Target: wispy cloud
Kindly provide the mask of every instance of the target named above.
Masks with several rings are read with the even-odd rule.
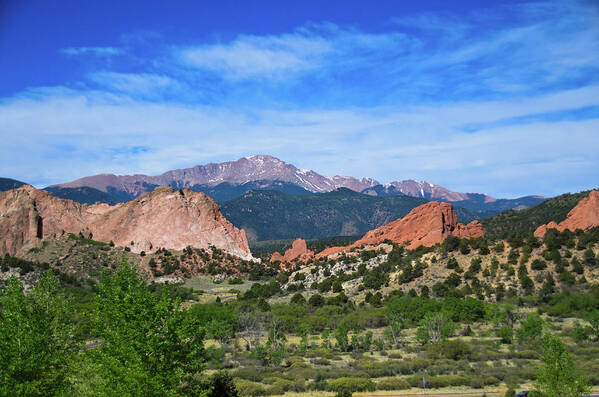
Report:
[[[500,126],[486,126],[473,135],[462,132],[460,128],[471,120],[472,102],[440,106],[423,106],[401,110],[389,108],[323,110],[315,109],[294,110],[256,109],[250,114],[222,108],[141,102],[99,93],[88,96],[60,91],[56,95],[33,99],[23,98],[4,103],[0,108],[0,130],[13,132],[4,141],[5,161],[49,183],[101,172],[129,173],[136,172],[155,174],[171,169],[212,161],[222,161],[250,154],[269,153],[296,162],[300,166],[328,174],[340,173],[361,176],[374,176],[384,181],[407,178],[425,179],[464,190],[506,195],[522,192],[523,187],[513,182],[525,176],[529,185],[524,192],[554,194],[574,184],[582,186],[599,166],[599,160],[591,148],[599,146],[599,135],[590,133],[599,129],[599,119],[580,121],[569,120]],[[554,109],[554,102],[567,102],[573,95],[567,92],[529,98],[515,105],[504,102],[479,103],[475,109],[477,121],[490,123],[500,117],[515,117],[528,109],[542,112]],[[21,163],[18,148],[24,147],[34,140],[39,143],[29,150],[31,157],[45,164],[40,170],[35,162]],[[72,145],[68,156],[61,156],[64,150],[59,143]],[[595,95],[595,103],[599,106],[599,95]],[[144,150],[132,150],[142,145]]]
[[[89,79],[105,89],[134,96],[137,98],[154,98],[168,96],[173,96],[181,93],[184,88],[184,84],[168,76],[145,73],[120,73],[104,71],[102,72],[93,72],[88,75]]]
[[[294,79],[293,74],[330,67],[333,62],[344,59],[344,61],[336,65],[339,69],[350,67],[361,57],[370,58],[383,51],[392,52],[404,51],[405,36],[398,33],[369,34],[353,30],[342,29],[335,24],[308,24],[292,33],[275,36],[271,35],[263,36],[241,35],[229,43],[206,44],[175,49],[175,54],[183,64],[192,67],[211,71],[229,79],[238,80],[258,78]]]
[[[179,56],[184,63],[190,66],[224,74],[233,79],[243,79],[265,75],[283,77],[285,73],[294,72],[311,69],[317,66],[319,57],[332,49],[327,41],[317,38],[306,38],[294,36],[273,37],[241,36],[233,42],[226,44],[207,45],[180,50]]]
[[[123,54],[124,52],[122,49],[114,47],[69,47],[61,50],[62,53],[70,56],[91,55],[102,57],[109,57]]]

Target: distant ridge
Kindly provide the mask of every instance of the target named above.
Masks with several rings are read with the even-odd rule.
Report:
[[[8,178],[0,178],[0,192],[9,190],[17,188],[22,186],[26,184],[27,183],[23,182],[14,179]]]
[[[275,191],[250,191],[238,198],[221,204],[220,208],[224,216],[237,227],[246,230],[249,241],[279,240],[301,237],[305,239],[335,236],[349,236],[362,235],[368,231],[402,217],[414,208],[427,203],[426,199],[402,195],[385,197],[374,197],[358,193],[346,188],[341,188],[331,192],[309,195],[290,195]],[[484,211],[472,211],[454,205],[454,210],[462,221],[468,222],[486,217],[494,216],[498,212]]]
[[[455,203],[472,210],[502,210],[514,208],[526,208],[542,202],[544,198],[536,196],[529,196],[514,200],[496,199],[485,194],[456,192],[426,181],[404,180],[392,182],[384,185],[372,178],[357,178],[350,176],[323,176],[311,170],[301,169],[269,155],[257,155],[223,163],[211,163],[190,168],[169,171],[157,176],[100,174],[49,187],[48,189],[88,187],[107,193],[118,201],[127,201],[151,191],[160,185],[178,188],[186,188],[207,193],[215,200],[221,202],[235,199],[250,190],[277,190],[291,194],[324,193],[344,188],[369,195],[382,197],[403,195],[431,200],[438,200]]]
[[[588,196],[591,190],[577,193],[567,193],[547,200],[533,207],[522,210],[511,210],[505,211],[494,217],[480,221],[483,225],[486,235],[493,238],[504,238],[513,233],[519,234],[532,232],[542,225],[552,222],[560,223],[566,219],[568,213],[584,198]]]
[[[84,204],[93,204],[97,202],[108,203],[106,204],[112,205],[117,204],[119,201],[109,194],[94,188],[84,186],[82,187],[67,188],[55,187],[50,187],[43,189],[49,192],[53,196],[58,198],[69,199]]]

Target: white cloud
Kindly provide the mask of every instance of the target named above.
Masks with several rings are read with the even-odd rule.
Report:
[[[93,72],[88,75],[89,79],[98,84],[108,89],[143,97],[148,97],[157,96],[166,93],[180,92],[183,88],[183,84],[172,78],[165,75],[161,75],[146,73],[135,74],[133,73],[120,73],[104,71],[102,72]]]
[[[61,52],[67,55],[73,56],[86,55],[94,55],[100,57],[107,57],[124,54],[124,52],[122,49],[114,47],[69,47],[61,50]]]
[[[409,42],[404,35],[397,33],[370,34],[352,30],[342,29],[336,25],[330,24],[310,24],[291,33],[276,36],[268,35],[264,36],[242,35],[228,43],[210,44],[175,49],[175,54],[182,63],[191,67],[212,71],[232,80],[241,80],[255,78],[291,79],[293,74],[322,68],[326,66],[332,66],[336,68],[345,68],[356,63],[358,59],[371,57],[378,52],[387,51],[387,54],[404,51]]]
[[[458,190],[481,191],[501,196],[522,193],[554,194],[578,182],[599,166],[599,160],[591,148],[599,147],[599,120],[568,122],[544,122],[484,129],[474,134],[463,133],[459,127],[475,118],[478,122],[493,122],[499,117],[513,117],[526,112],[555,111],[558,103],[568,104],[573,98],[588,98],[575,104],[599,104],[599,95],[592,97],[594,87],[584,92],[567,92],[530,98],[513,105],[506,102],[464,103],[442,106],[423,106],[401,110],[389,107],[328,110],[312,109],[297,110],[253,109],[251,113],[217,107],[149,103],[97,92],[91,95],[61,89],[53,96],[48,89],[43,96],[27,97],[6,101],[0,105],[0,130],[3,136],[3,159],[11,176],[29,180],[35,175],[38,183],[55,183],[101,172],[158,174],[167,170],[215,161],[222,161],[258,153],[272,154],[325,174],[344,174],[375,177],[383,181],[408,178],[426,179]],[[28,154],[24,162],[22,150],[26,146]],[[521,177],[531,186],[522,186]]]
[[[284,35],[282,36],[241,36],[231,43],[199,46],[186,48],[178,51],[181,60],[186,64],[193,67],[224,73],[232,79],[242,79],[265,75],[274,76],[284,72],[295,72],[310,69],[316,66],[321,55],[332,50],[329,43],[325,40],[317,37],[310,38],[299,35]]]

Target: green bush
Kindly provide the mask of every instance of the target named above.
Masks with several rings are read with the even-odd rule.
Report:
[[[401,378],[391,378],[389,379],[384,379],[378,382],[376,386],[378,390],[402,390],[409,389],[410,387],[409,383],[405,380]]]
[[[329,391],[333,391],[338,392],[344,390],[352,392],[370,391],[374,391],[376,388],[375,384],[370,380],[365,378],[351,377],[341,377],[328,382]]]
[[[290,380],[278,378],[275,382],[271,384],[271,386],[267,388],[267,391],[269,395],[282,395],[286,393],[287,391],[291,391],[293,388],[294,383]]]
[[[238,397],[239,393],[231,376],[225,371],[218,371],[210,377],[206,385],[209,390],[208,397]]]
[[[543,270],[547,268],[547,266],[546,262],[540,259],[535,259],[532,263],[531,265],[531,269],[536,270]]]
[[[476,377],[472,378],[470,385],[473,388],[478,389],[483,388],[486,386],[499,384],[500,380],[493,376],[489,375],[481,375]]]
[[[513,340],[514,331],[507,325],[504,325],[495,331],[497,336],[501,339],[501,343],[507,344],[511,344]]]
[[[455,360],[469,359],[472,354],[472,350],[469,344],[459,339],[454,340],[449,340],[441,341],[432,345],[428,347],[427,354],[430,358],[434,359],[442,357],[450,359]]]
[[[257,382],[263,381],[265,375],[263,370],[258,367],[246,367],[244,368],[239,368],[234,371],[233,374],[237,382],[237,378]]]
[[[319,307],[324,305],[325,304],[325,300],[323,296],[318,294],[314,294],[309,298],[308,302],[311,306],[315,307]]]
[[[243,279],[239,278],[240,277],[236,277],[234,278],[228,279],[228,284],[233,285],[238,285],[243,284]]]
[[[523,350],[519,352],[519,357],[525,359],[537,359],[539,358],[539,354],[537,351],[533,350]]]
[[[296,304],[305,304],[306,302],[306,300],[301,293],[297,292],[299,293],[294,294],[291,299],[291,303]]]
[[[425,376],[427,388],[440,388],[454,386],[466,386],[470,385],[471,381],[469,377],[462,375],[440,375],[436,376]],[[406,379],[410,385],[410,386],[420,388],[423,386],[422,382],[423,374],[418,374],[409,377]]]
[[[237,390],[239,391],[240,396],[252,396],[250,397],[259,396],[264,396],[268,394],[266,388],[261,383],[253,382],[248,380],[242,379],[238,379],[234,379]]]

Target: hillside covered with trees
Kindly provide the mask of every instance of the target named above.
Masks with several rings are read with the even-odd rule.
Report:
[[[565,219],[569,211],[576,206],[581,199],[587,197],[591,190],[572,194],[569,193],[561,195],[545,201],[533,207],[522,210],[507,210],[494,217],[482,220],[483,227],[487,236],[493,238],[504,238],[510,234],[519,234],[521,235],[534,230],[541,225],[554,221],[558,223]]]

